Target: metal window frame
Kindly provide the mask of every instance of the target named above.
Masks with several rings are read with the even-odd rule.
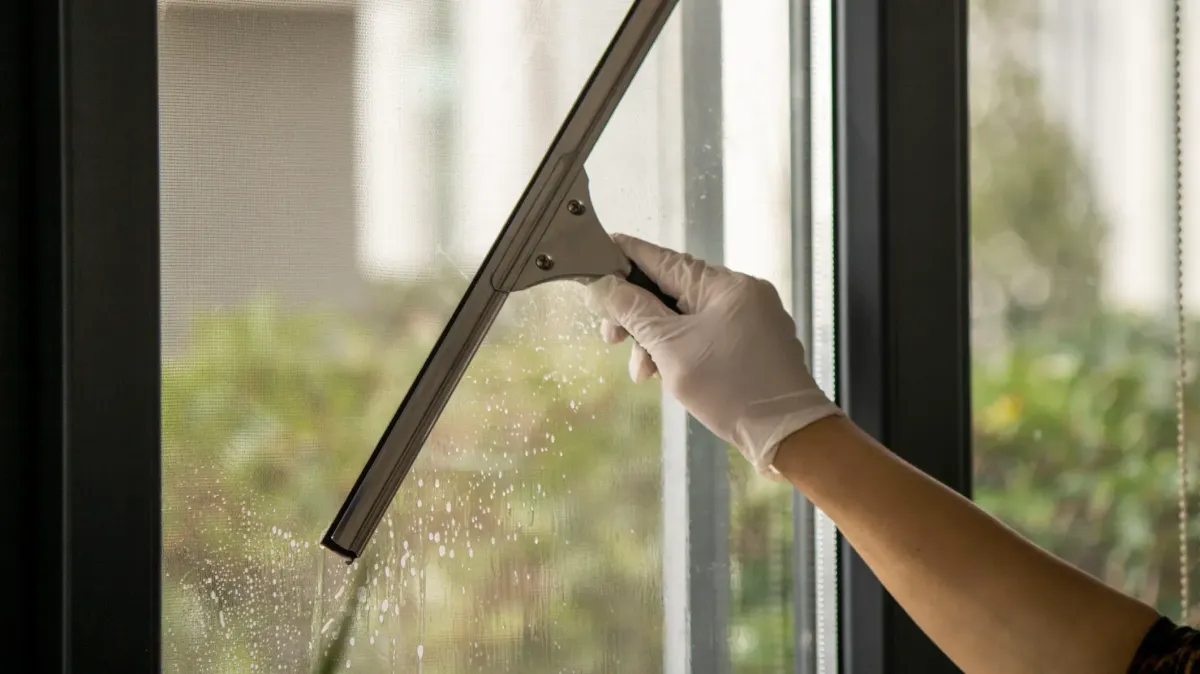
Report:
[[[0,481],[10,516],[4,518],[4,536],[15,554],[4,555],[4,568],[16,595],[18,625],[4,633],[13,654],[35,653],[42,671],[157,671],[159,667],[160,597],[160,568],[159,240],[157,114],[156,6],[152,2],[21,1],[3,4],[0,25],[5,28],[0,113],[5,140],[16,144],[1,168],[0,299],[5,323],[0,350],[4,408],[0,442],[6,450]]]
[[[665,392],[662,397],[664,669],[668,674],[723,674],[731,670],[728,640],[730,581],[730,496],[727,446]],[[728,0],[692,0],[678,3],[680,35],[683,207],[679,247],[699,258],[720,264],[724,256],[724,204],[723,151],[722,2]]]
[[[800,339],[809,351],[809,367],[812,362],[813,333],[812,164],[811,39],[810,0],[789,0],[790,129],[791,133],[790,163],[791,167],[792,312]],[[816,674],[818,670],[816,642],[817,618],[815,570],[816,540],[815,508],[801,492],[792,490],[792,629],[794,674]]]
[[[967,0],[837,0],[835,7],[836,124],[837,128],[838,330],[840,402],[859,425],[912,464],[961,493],[970,495],[969,228],[968,219]],[[842,671],[846,674],[958,672],[885,591],[854,550],[844,540],[841,550],[842,612]]]

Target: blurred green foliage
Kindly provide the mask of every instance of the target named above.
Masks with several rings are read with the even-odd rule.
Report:
[[[384,287],[370,307],[357,313],[291,308],[271,301],[195,317],[187,348],[164,362],[164,640],[169,671],[291,671],[315,665],[347,592],[358,594],[359,620],[344,655],[353,671],[496,671],[547,672],[656,671],[662,664],[660,391],[656,385],[632,385],[625,374],[626,349],[606,348],[594,334],[595,323],[572,288],[545,288],[513,298],[485,343],[359,566],[370,567],[369,580],[359,583],[316,543],[429,349],[461,288],[453,275],[418,285]],[[789,605],[790,493],[785,485],[767,484],[734,460],[732,652],[739,672],[776,671],[790,659]]]
[[[1172,616],[1179,614],[1179,573],[1173,317],[1167,306],[1130,314],[1106,303],[1101,288],[1108,228],[1083,155],[1048,106],[1035,64],[1040,29],[1039,4],[1028,0],[973,0],[971,22],[973,379],[975,498],[983,507],[1049,550],[1107,582],[1146,601]],[[1188,409],[1194,411],[1195,380],[1185,388]]]
[[[1178,613],[1179,581],[1173,354],[1174,343],[1168,327],[1147,319],[1098,314],[1074,331],[1052,335],[1023,334],[1003,353],[974,365],[976,501],[1042,546],[1118,588],[1130,592],[1173,616]],[[1195,382],[1188,384],[1187,399],[1195,400]],[[1193,524],[1190,536],[1200,533]]]

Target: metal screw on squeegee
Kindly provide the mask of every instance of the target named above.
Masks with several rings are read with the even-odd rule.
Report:
[[[544,254],[540,254],[536,256],[534,261],[536,266],[543,271],[550,271],[554,266],[554,260],[548,255]]]
[[[568,202],[567,207],[568,212],[577,216],[582,215],[586,212],[586,208],[582,202],[573,199]]]

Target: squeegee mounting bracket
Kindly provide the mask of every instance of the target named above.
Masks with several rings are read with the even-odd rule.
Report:
[[[600,222],[592,203],[586,170],[581,169],[557,203],[546,223],[523,252],[525,262],[517,268],[520,272],[505,290],[511,292],[523,290],[546,282],[558,280],[589,280],[617,273],[624,275],[629,272],[630,263],[613,241]]]

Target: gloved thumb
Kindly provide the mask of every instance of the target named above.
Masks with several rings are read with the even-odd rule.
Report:
[[[678,316],[651,294],[641,288],[610,274],[589,284],[587,304],[592,311],[606,316],[627,331],[636,342],[646,347],[657,341],[652,331],[655,323],[660,319],[678,318]]]

